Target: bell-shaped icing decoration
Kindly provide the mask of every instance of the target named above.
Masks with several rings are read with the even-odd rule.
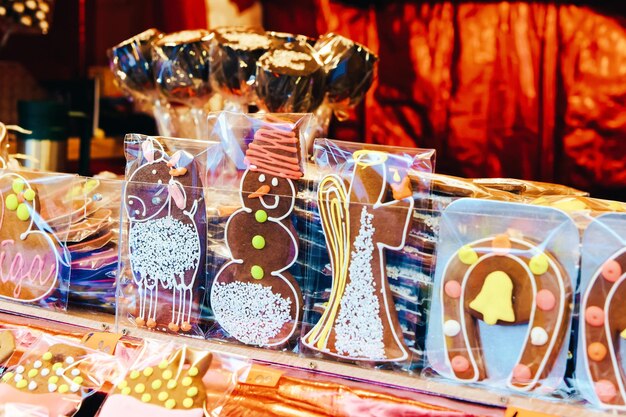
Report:
[[[496,324],[498,320],[508,322],[515,322],[515,316],[512,303],[513,281],[504,271],[495,271],[488,274],[480,291],[474,300],[470,302],[469,307],[482,314],[484,322],[490,325]]]

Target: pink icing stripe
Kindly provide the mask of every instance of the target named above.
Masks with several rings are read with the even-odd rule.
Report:
[[[255,132],[253,143],[250,144],[246,153],[246,162],[255,167],[254,169],[283,177],[297,179],[302,176],[299,163],[298,155],[298,150],[295,144],[299,141],[292,130],[286,130],[274,124],[269,124],[262,127]],[[283,155],[278,152],[285,152],[294,156]]]
[[[185,206],[185,199],[179,187],[175,184],[169,184],[168,187],[169,194],[172,198],[174,201],[177,207],[182,210]]]

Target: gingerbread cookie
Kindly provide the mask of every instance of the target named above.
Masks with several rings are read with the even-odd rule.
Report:
[[[218,273],[212,285],[211,294],[211,305],[216,319],[222,328],[242,343],[261,346],[280,346],[287,342],[295,333],[301,312],[302,297],[299,286],[288,270],[298,257],[298,240],[290,218],[293,211],[296,193],[293,181],[303,176],[299,164],[298,139],[290,123],[266,123],[254,133],[254,138],[246,153],[246,161],[249,166],[242,177],[240,190],[242,207],[230,216],[226,226],[226,241],[232,258]]]
[[[210,365],[212,356],[206,352],[199,352],[183,347],[175,352],[168,358],[154,365],[132,370],[123,381],[118,384],[106,401],[99,415],[101,417],[116,417],[122,415],[148,415],[154,417],[200,417],[204,416],[206,393],[202,379]]]
[[[10,358],[14,352],[16,348],[15,339],[11,331],[7,330],[0,332],[0,365],[4,364],[4,362]]]
[[[534,243],[521,238],[503,234],[479,240],[463,246],[456,251],[444,268],[441,284],[440,301],[442,308],[441,320],[448,365],[455,379],[467,382],[475,382],[489,377],[482,351],[478,322],[481,321],[488,325],[513,325],[528,324],[528,331],[517,362],[507,378],[507,386],[517,390],[526,391],[535,388],[549,373],[565,341],[571,313],[572,291],[570,280],[560,264],[550,253],[544,251]]]
[[[408,234],[414,203],[411,186],[407,173],[410,162],[401,157],[378,151],[362,150],[354,153],[354,168],[347,187],[343,178],[330,174],[320,182],[318,190],[319,207],[323,228],[330,254],[333,277],[332,287],[327,307],[316,325],[303,339],[304,346],[331,355],[352,360],[384,362],[405,360],[409,357],[387,279],[385,251],[403,249]]]
[[[13,367],[2,376],[2,383],[0,383],[0,404],[15,403],[43,407],[48,411],[50,416],[59,416],[72,415],[76,409],[76,405],[80,403],[82,394],[98,388],[91,385],[89,376],[83,366],[84,358],[87,353],[84,349],[72,345],[62,344],[51,345],[47,352],[40,355],[29,355],[18,365]]]
[[[31,302],[43,299],[50,295],[59,285],[60,278],[67,274],[69,266],[69,253],[40,215],[40,204],[37,190],[25,177],[16,173],[6,172],[0,175],[0,197],[2,201],[0,212],[0,297],[6,299]]]
[[[206,212],[199,166],[191,155],[180,150],[170,157],[155,138],[148,137],[141,144],[143,163],[129,174],[125,191],[125,208],[129,220],[128,247],[131,270],[137,288],[138,298],[135,323],[139,326],[164,330],[189,332],[199,316],[200,293],[198,289],[204,276],[206,249]]]

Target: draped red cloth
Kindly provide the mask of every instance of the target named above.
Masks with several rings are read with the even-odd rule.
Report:
[[[450,174],[474,177],[511,177],[560,182],[586,189],[603,191],[615,197],[626,194],[626,29],[626,20],[623,15],[583,6],[568,5],[561,2],[480,2],[357,1],[305,0],[294,2],[264,0],[264,26],[269,29],[313,35],[333,31],[365,44],[380,55],[378,78],[360,109],[356,109],[348,123],[335,124],[334,135],[339,138],[392,145],[431,147],[437,149],[437,171]]]

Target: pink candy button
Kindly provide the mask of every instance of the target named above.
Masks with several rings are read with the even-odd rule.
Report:
[[[556,304],[556,300],[554,294],[550,291],[546,289],[542,289],[537,293],[536,297],[536,301],[537,307],[541,310],[545,311],[549,311],[553,309]]]
[[[526,383],[530,382],[532,378],[532,374],[531,369],[527,365],[521,364],[517,364],[514,368],[512,374],[514,381],[520,383]]]
[[[468,370],[470,366],[470,365],[469,361],[464,357],[459,355],[452,358],[451,363],[452,369],[457,373],[462,373]]]
[[[585,319],[588,324],[595,327],[601,327],[604,323],[604,311],[599,307],[595,306],[591,306],[586,309],[585,314]]]
[[[462,292],[461,285],[456,281],[449,281],[445,284],[444,288],[445,294],[449,296],[450,297],[455,299],[460,297]]]
[[[601,380],[596,382],[594,387],[597,396],[602,402],[607,403],[614,399],[617,394],[616,386],[610,381],[606,380]]]
[[[620,265],[617,261],[613,260],[608,260],[602,267],[602,275],[607,281],[611,282],[615,282],[622,274],[622,270]]]

